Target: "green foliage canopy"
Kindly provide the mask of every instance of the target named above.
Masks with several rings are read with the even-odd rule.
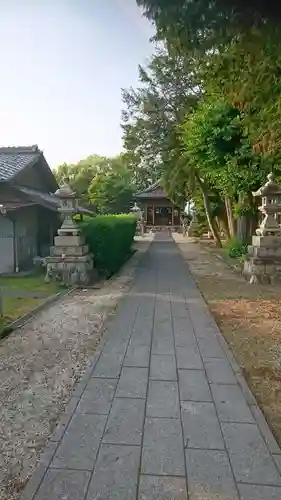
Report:
[[[182,146],[178,129],[178,125],[183,124],[187,113],[195,106],[201,91],[199,83],[195,77],[192,67],[191,61],[183,57],[169,54],[166,49],[162,47],[151,59],[146,68],[139,66],[139,76],[140,86],[136,89],[123,90],[123,100],[125,107],[123,114],[124,146],[133,160],[138,184],[143,189],[149,184],[156,181],[182,161]]]

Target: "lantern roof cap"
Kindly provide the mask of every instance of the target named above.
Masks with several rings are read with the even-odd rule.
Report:
[[[267,195],[276,194],[281,194],[281,189],[279,185],[275,182],[274,178],[274,174],[271,172],[267,177],[268,181],[255,192],[252,193],[254,197],[267,196]]]
[[[133,207],[132,207],[131,211],[136,212],[136,211],[140,211],[140,207],[138,206],[136,202],[135,202]]]
[[[58,197],[62,199],[68,199],[75,198],[76,196],[76,194],[71,188],[68,184],[66,184],[62,186],[53,194]]]

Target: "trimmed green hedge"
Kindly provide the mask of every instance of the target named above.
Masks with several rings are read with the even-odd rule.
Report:
[[[82,232],[85,236],[90,251],[94,257],[94,264],[100,273],[108,277],[117,272],[130,254],[132,244],[136,230],[136,220],[134,216],[130,215],[100,215],[93,218],[86,218],[81,224]]]

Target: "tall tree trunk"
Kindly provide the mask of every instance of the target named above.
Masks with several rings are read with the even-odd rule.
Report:
[[[242,244],[247,243],[248,239],[248,231],[249,233],[248,226],[248,217],[245,215],[240,215],[237,220],[237,232],[236,236],[238,241],[242,243]]]
[[[249,243],[251,238],[253,229],[254,221],[254,217],[251,213],[246,213],[239,216],[237,220],[237,231],[236,236],[238,241],[244,244]],[[241,207],[252,204],[252,197],[250,192],[248,195],[243,194],[239,194],[239,206]]]
[[[224,218],[223,214],[220,218],[220,221],[222,229],[226,238],[226,239],[230,239],[231,237],[229,228],[228,219],[226,215]]]
[[[212,218],[211,213],[211,206],[209,198],[207,189],[204,182],[201,180],[198,174],[196,174],[196,178],[202,192],[206,216],[210,230],[215,241],[218,247],[222,248],[222,245],[216,221]]]
[[[233,213],[232,202],[229,196],[225,196],[225,205],[228,222],[229,234],[231,238],[234,238],[235,236],[235,223]]]

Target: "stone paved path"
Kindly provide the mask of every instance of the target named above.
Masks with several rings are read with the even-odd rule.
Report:
[[[281,500],[281,453],[222,338],[173,240],[159,234],[140,264],[130,294],[120,302],[115,320],[109,327],[100,352],[76,390],[64,416],[23,496],[27,500],[254,500]]]

